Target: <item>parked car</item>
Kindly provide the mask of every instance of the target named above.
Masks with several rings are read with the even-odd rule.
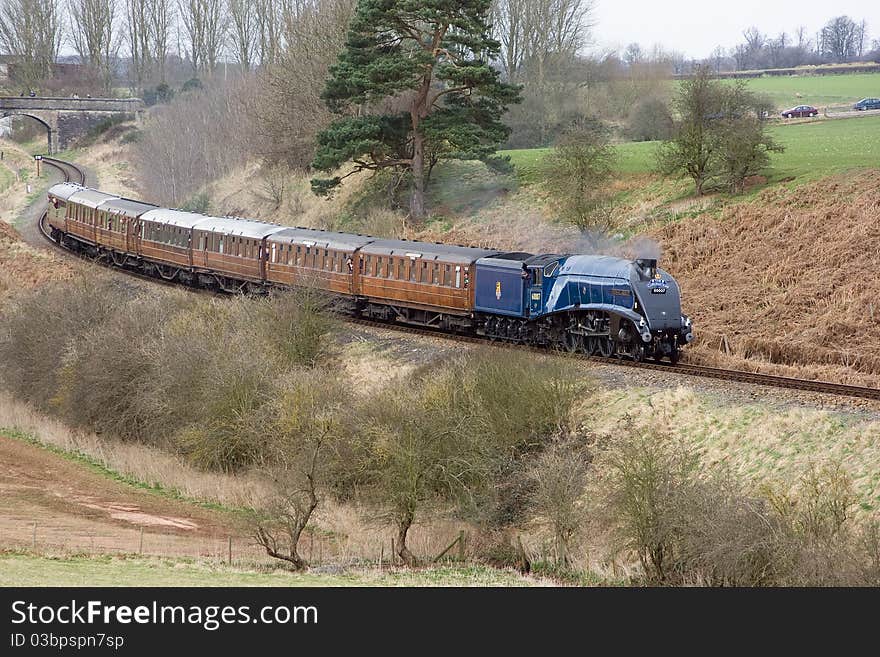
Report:
[[[859,111],[872,110],[880,109],[880,98],[864,98],[853,105],[853,110]]]
[[[805,105],[800,105],[783,111],[780,115],[784,118],[788,118],[811,117],[819,115],[819,110],[813,106]]]

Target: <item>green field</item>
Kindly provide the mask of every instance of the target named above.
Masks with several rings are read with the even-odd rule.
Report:
[[[850,119],[826,120],[789,125],[779,125],[771,128],[771,132],[778,141],[785,146],[785,153],[772,155],[772,171],[768,172],[771,180],[805,177],[809,178],[836,173],[850,169],[880,167],[880,117],[872,116]],[[618,170],[624,174],[643,174],[652,172],[657,142],[622,143],[617,147],[618,157]],[[502,152],[510,156],[520,181],[525,184],[536,182],[540,179],[543,159],[551,149],[523,149]]]
[[[748,89],[757,93],[765,94],[772,98],[777,108],[783,109],[801,104],[807,104],[819,107],[849,105],[865,97],[880,97],[880,73],[825,75],[817,76],[784,76],[774,77],[766,76],[747,80]]]
[[[226,566],[215,562],[177,559],[106,557],[81,557],[49,558],[20,553],[0,553],[0,586],[182,586],[186,587],[249,586],[265,587],[338,586],[525,586],[537,584],[538,580],[523,578],[516,572],[499,570],[481,566],[465,567],[435,567],[423,570],[354,569],[338,572],[308,572],[300,574],[281,569],[257,568],[251,569]]]

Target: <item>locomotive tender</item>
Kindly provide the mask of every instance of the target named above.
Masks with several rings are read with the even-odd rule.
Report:
[[[521,253],[405,240],[381,239],[363,235],[291,227],[232,217],[217,217],[163,208],[69,183],[58,183],[48,190],[48,221],[53,238],[63,246],[117,266],[198,287],[233,292],[265,293],[272,289],[307,285],[333,294],[349,312],[358,316],[486,336],[491,339],[554,347],[597,355],[678,360],[681,347],[693,340],[691,320],[681,313],[679,286],[668,273],[658,268],[656,259],[630,260],[605,256]]]

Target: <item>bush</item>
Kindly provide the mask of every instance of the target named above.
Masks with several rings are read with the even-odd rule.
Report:
[[[639,100],[632,108],[627,119],[625,135],[633,141],[642,141],[665,140],[672,136],[674,127],[672,117],[666,102],[656,97],[647,97]]]
[[[192,91],[198,91],[203,89],[203,85],[200,79],[195,77],[186,81],[182,86],[180,92],[184,93]]]
[[[610,130],[596,119],[583,119],[569,127],[562,135],[551,153],[547,155],[546,184],[558,202],[562,218],[583,231],[606,230],[611,226],[610,210],[612,197],[607,188],[607,182],[612,176],[616,155],[610,140]]]
[[[143,90],[142,99],[148,108],[157,104],[170,102],[174,96],[174,91],[167,83],[161,83],[154,88],[150,88]]]
[[[210,196],[205,192],[200,192],[191,197],[180,206],[180,210],[202,214],[208,214],[210,210]]]
[[[587,518],[587,508],[583,501],[591,455],[583,438],[567,437],[555,440],[538,455],[528,473],[533,483],[532,506],[549,524],[553,534],[557,565],[564,569],[571,568],[570,554]]]
[[[316,364],[324,353],[330,323],[313,294],[293,294],[277,299],[206,299],[177,291],[152,294],[98,276],[95,282],[78,280],[24,295],[10,303],[0,321],[0,374],[6,389],[78,426],[124,439],[168,446],[185,454],[203,468],[233,471],[264,460],[266,435],[260,428],[267,404],[277,393],[277,386],[287,372]]]
[[[261,305],[260,310],[261,315],[259,324],[263,340],[273,348],[275,354],[283,367],[303,366],[312,367],[326,355],[329,337],[336,327],[336,323],[329,313],[333,300],[327,295],[315,288],[307,286],[277,294],[272,300]]]
[[[59,387],[59,377],[63,364],[75,355],[80,341],[94,326],[103,322],[114,310],[126,293],[122,286],[103,277],[91,280],[84,277],[50,287],[44,287],[11,300],[0,317],[0,374],[7,389],[34,404],[42,410],[49,410]]]

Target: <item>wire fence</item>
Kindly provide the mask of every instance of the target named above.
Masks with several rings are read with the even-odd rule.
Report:
[[[23,551],[39,556],[58,557],[78,555],[103,557],[108,555],[206,559],[233,565],[278,563],[254,539],[246,535],[194,536],[190,535],[152,532],[142,527],[111,532],[72,532],[50,526],[41,526],[38,521],[20,525],[0,538],[0,549]],[[395,538],[376,537],[369,541],[354,541],[341,536],[316,532],[306,532],[298,544],[299,553],[312,567],[352,565],[390,566],[399,563]],[[414,531],[407,544],[421,562],[464,561],[469,558],[467,532],[461,531],[453,535],[440,535]]]

